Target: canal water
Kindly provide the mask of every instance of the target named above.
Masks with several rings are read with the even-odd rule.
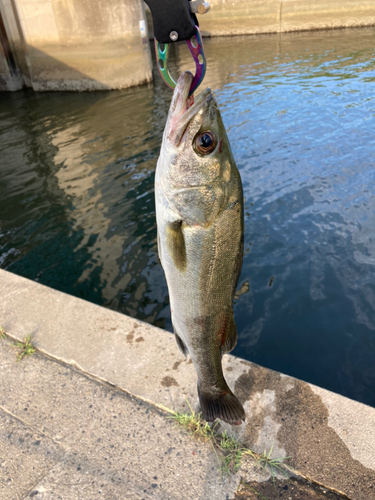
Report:
[[[208,67],[205,84],[214,89],[243,182],[245,201],[245,257],[234,309],[240,338],[233,354],[375,406],[375,130],[375,69],[374,28],[307,33],[205,39]],[[122,91],[87,93],[35,93],[28,91],[0,94],[0,267],[54,288],[171,330],[170,313],[166,282],[157,255],[154,197],[154,173],[171,93],[156,74],[155,84]],[[190,67],[190,57],[184,47],[172,49],[171,70],[176,74]]]

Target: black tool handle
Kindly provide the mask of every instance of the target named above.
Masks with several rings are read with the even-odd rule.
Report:
[[[189,0],[145,0],[151,11],[153,20],[154,34],[157,41],[164,44],[179,41],[187,40],[193,37],[195,32],[195,26],[198,26],[198,21],[195,14],[191,13],[189,5]],[[175,34],[177,32],[177,39]]]

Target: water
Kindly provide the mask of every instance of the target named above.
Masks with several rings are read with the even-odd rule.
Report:
[[[234,308],[239,334],[236,355],[324,387],[375,407],[375,224],[374,165],[375,67],[374,28],[310,33],[207,39],[208,72],[204,83],[214,88],[244,185],[245,205],[245,258]],[[0,94],[0,267],[68,293],[171,330],[166,282],[157,257],[155,213],[153,193],[154,171],[171,94],[158,78],[153,85],[121,91],[79,94],[18,92]],[[188,52],[177,48],[172,58],[172,69],[176,74],[189,67]]]

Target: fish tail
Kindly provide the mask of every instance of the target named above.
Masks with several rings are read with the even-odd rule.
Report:
[[[216,393],[209,393],[202,390],[198,383],[198,394],[203,418],[209,422],[211,422],[218,418],[232,425],[238,425],[245,420],[246,415],[243,407],[239,401],[229,388],[227,385],[224,391]]]

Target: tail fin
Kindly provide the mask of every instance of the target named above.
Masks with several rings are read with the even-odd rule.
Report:
[[[228,387],[227,390],[217,394],[206,393],[201,390],[198,383],[198,392],[203,418],[209,422],[211,422],[218,418],[232,425],[239,425],[246,417],[245,412],[241,404]]]

